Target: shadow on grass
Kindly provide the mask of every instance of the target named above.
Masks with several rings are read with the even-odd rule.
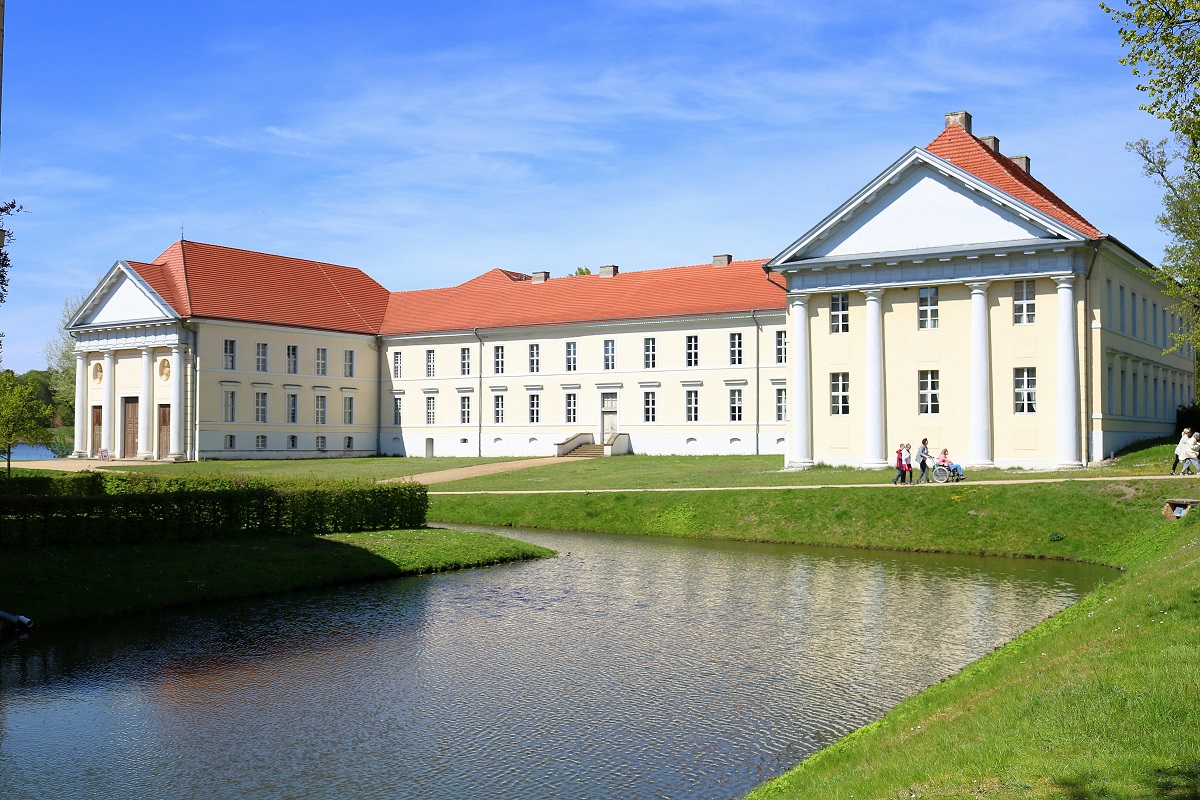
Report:
[[[1191,762],[1151,771],[1141,782],[1145,788],[1145,796],[1161,798],[1168,800],[1200,800],[1200,762]],[[1106,776],[1089,773],[1055,781],[1057,786],[1064,791],[1070,800],[1107,800],[1121,795],[1114,792]]]

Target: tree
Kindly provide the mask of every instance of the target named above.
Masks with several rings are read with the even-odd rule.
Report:
[[[573,272],[568,274],[569,277],[591,275],[592,273],[588,267],[584,266],[580,266]]]
[[[38,400],[34,388],[20,382],[11,371],[0,372],[0,452],[4,452],[6,463],[6,475],[11,477],[11,458],[13,450],[17,444],[43,445],[49,443],[52,437],[48,429],[53,417],[52,407]]]
[[[1099,6],[1119,24],[1119,34],[1128,54],[1119,62],[1131,67],[1134,75],[1143,81],[1136,87],[1150,98],[1141,108],[1171,123],[1172,130],[1190,140],[1193,150],[1200,135],[1200,54],[1200,2],[1196,0],[1125,0],[1126,9],[1115,9],[1102,1]]]
[[[75,391],[76,371],[75,340],[67,330],[71,320],[81,307],[86,298],[86,294],[80,293],[74,296],[64,299],[60,315],[60,322],[57,335],[45,345],[44,353],[46,360],[50,386],[53,396],[52,401],[58,413],[63,425],[73,425],[75,421]]]
[[[4,225],[4,217],[20,212],[24,209],[14,200],[0,203],[0,304],[6,301],[9,284],[8,272],[11,265],[9,253],[7,249],[13,238],[13,234]],[[0,362],[2,359],[3,333],[0,331]]]

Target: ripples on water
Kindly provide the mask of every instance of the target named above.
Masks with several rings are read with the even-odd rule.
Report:
[[[877,718],[902,698],[948,675],[1066,605],[1107,577],[1104,570],[1065,563],[805,549],[789,546],[524,531],[505,532],[561,551],[555,559],[239,603],[41,633],[0,653],[0,797],[7,798],[634,798],[735,798],[846,732]]]

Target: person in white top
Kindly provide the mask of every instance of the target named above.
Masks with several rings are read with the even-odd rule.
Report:
[[[1186,444],[1193,434],[1191,428],[1184,428],[1182,432],[1181,438],[1174,452],[1174,461],[1171,470],[1172,475],[1176,475],[1176,469],[1184,458],[1183,453]]]

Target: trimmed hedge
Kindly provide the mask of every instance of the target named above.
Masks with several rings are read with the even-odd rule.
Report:
[[[29,548],[50,545],[80,545],[121,544],[335,533],[422,527],[425,523],[428,501],[426,486],[413,483],[376,484],[367,482],[303,481],[270,484],[262,481],[219,478],[161,478],[114,473],[90,473],[102,477],[87,480],[23,478],[24,491],[0,494],[0,547]]]

